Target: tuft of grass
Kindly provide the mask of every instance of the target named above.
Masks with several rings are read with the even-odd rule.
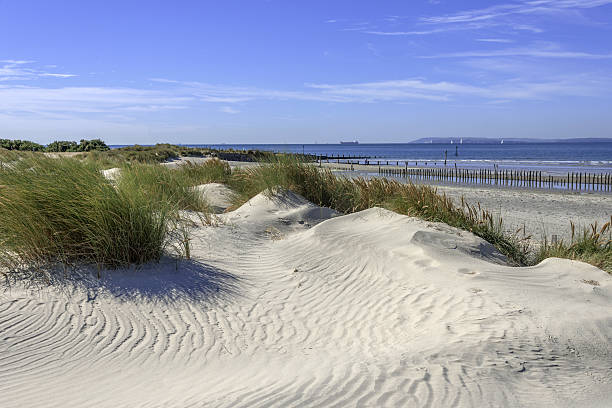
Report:
[[[183,171],[178,171],[159,165],[142,164],[134,163],[126,166],[122,169],[121,174],[117,182],[118,188],[123,191],[134,191],[146,198],[152,203],[156,203],[163,207],[169,205],[173,206],[181,210],[187,210],[207,212],[208,206],[199,193],[193,189],[193,177],[190,173]]]
[[[166,247],[169,237],[169,222],[177,213],[171,204],[151,200],[151,196],[142,189],[133,189],[127,184],[113,185],[104,178],[95,164],[69,159],[31,155],[12,162],[0,170],[0,268],[11,271],[22,270],[47,270],[54,265],[96,264],[100,267],[118,267],[158,260]]]
[[[229,164],[216,158],[197,164],[188,161],[180,166],[175,170],[177,174],[192,186],[214,182],[223,183],[227,183],[231,175],[231,170]]]
[[[211,152],[207,149],[193,148],[167,144],[158,144],[154,146],[143,146],[137,145],[129,146],[103,151],[94,151],[82,153],[79,157],[114,167],[119,167],[126,163],[142,163],[153,164],[162,162],[173,159],[177,159],[182,156],[187,157],[200,157]]]
[[[595,224],[583,229],[580,233],[576,233],[576,228],[574,223],[570,222],[571,234],[571,239],[568,244],[562,240],[555,243],[551,243],[545,238],[540,248],[535,257],[534,262],[536,263],[550,257],[556,257],[577,260],[589,263],[612,274],[612,216],[611,219],[600,228]]]
[[[449,197],[438,194],[436,189],[425,185],[404,184],[394,180],[337,177],[328,169],[320,169],[315,166],[301,163],[296,158],[284,157],[260,166],[253,167],[235,172],[229,180],[229,185],[237,192],[235,206],[239,205],[264,190],[272,191],[278,187],[292,190],[318,205],[332,208],[343,213],[350,213],[378,206],[403,214],[435,222],[443,222],[455,227],[470,231],[494,245],[515,264],[524,265],[528,263],[528,248],[517,237],[504,234],[501,219],[496,219],[487,211],[463,202],[461,207],[456,207]]]

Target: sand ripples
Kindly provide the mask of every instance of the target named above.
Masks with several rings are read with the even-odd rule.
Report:
[[[579,264],[573,278],[559,278],[560,263],[546,263],[528,271],[498,265],[499,258],[473,236],[376,209],[315,224],[331,216],[293,196],[277,202],[260,197],[237,212],[225,216],[223,226],[195,230],[192,250],[199,262],[164,265],[143,270],[112,274],[94,285],[67,286],[34,292],[14,287],[0,297],[0,407],[44,406],[183,407],[216,406],[239,407],[279,406],[520,406],[589,402],[603,404],[612,383],[609,346],[612,335],[612,317],[602,309],[610,304],[609,282],[603,282],[596,293],[580,284],[577,275],[603,280],[606,275]],[[559,296],[563,296],[573,314],[552,319]],[[265,233],[270,226],[279,230],[282,240]]]

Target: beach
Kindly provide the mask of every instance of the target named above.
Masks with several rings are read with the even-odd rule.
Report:
[[[101,279],[83,277],[57,286],[30,288],[17,284],[5,289],[0,298],[0,407],[73,407],[204,406],[227,407],[354,406],[438,406],[605,407],[611,404],[612,276],[592,266],[571,260],[549,259],[534,267],[509,267],[494,247],[468,232],[375,208],[343,216],[330,209],[318,207],[290,191],[270,195],[259,194],[235,211],[219,214],[215,227],[200,224],[195,217],[191,232],[192,259],[179,261],[164,258],[161,263],[128,270],[103,271]],[[199,188],[220,211],[228,205],[223,186],[211,185]]]
[[[583,228],[588,228],[595,223],[600,227],[611,220],[612,212],[612,195],[608,193],[592,192],[558,191],[546,189],[510,188],[486,185],[438,183],[411,179],[412,182],[430,185],[453,200],[455,204],[460,206],[462,196],[465,202],[475,206],[479,204],[484,209],[489,211],[496,217],[502,217],[505,232],[513,234],[518,231],[517,236],[522,238],[530,236],[532,244],[537,246],[545,237],[550,241],[555,234],[558,240],[571,241],[571,228],[570,221],[574,223],[576,233],[581,233]],[[351,165],[332,163],[322,163],[322,167],[334,170],[337,175],[346,177],[367,176],[365,172],[376,170],[371,166],[357,165],[353,167],[356,171],[347,171]],[[164,165],[175,167],[188,162],[198,164],[209,160],[209,158],[182,158]],[[243,162],[229,161],[231,168],[240,168],[256,166],[257,162]],[[401,181],[408,179],[396,178]]]
[[[569,242],[571,238],[570,220],[575,224],[577,233],[581,233],[583,228],[595,223],[600,227],[611,219],[612,211],[612,196],[608,194],[587,193],[553,192],[531,189],[509,189],[490,187],[466,186],[435,186],[440,193],[444,193],[460,206],[462,196],[467,203],[474,205],[480,204],[485,209],[502,218],[505,228],[509,232],[513,232],[524,227],[525,234],[539,241],[545,237],[550,241],[552,235]]]
[[[0,408],[612,408],[612,0],[423,1],[353,2],[322,1],[58,2],[1,0],[0,33],[4,34],[0,75]]]

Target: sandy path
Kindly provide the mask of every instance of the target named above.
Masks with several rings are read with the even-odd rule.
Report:
[[[0,297],[0,407],[154,407],[433,406],[528,406],[610,406],[612,392],[612,276],[579,262],[552,259],[532,268],[511,268],[500,264],[500,257],[491,246],[472,235],[441,224],[432,224],[376,208],[342,217],[289,193],[269,199],[260,194],[238,210],[220,216],[224,223],[217,227],[197,227],[193,232],[192,251],[195,261],[168,262],[134,271],[117,271],[82,287],[69,286],[34,291],[15,286]]]

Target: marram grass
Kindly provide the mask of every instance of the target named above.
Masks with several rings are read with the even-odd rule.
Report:
[[[488,211],[463,203],[459,208],[447,196],[438,194],[435,188],[423,185],[406,184],[382,178],[371,179],[338,177],[328,169],[320,169],[313,165],[303,164],[293,158],[283,158],[269,163],[235,172],[228,182],[236,192],[236,207],[261,191],[271,191],[279,186],[296,192],[318,205],[332,208],[343,213],[350,213],[378,206],[406,215],[418,217],[429,221],[440,222],[462,229],[470,231],[494,245],[515,265],[524,265],[528,263],[528,252],[523,240],[503,232],[501,219],[496,219]]]
[[[141,189],[134,189],[127,183],[114,186],[101,174],[97,166],[71,159],[55,159],[32,155],[12,162],[0,168],[0,267],[7,271],[61,264],[95,264],[102,267],[116,267],[143,263],[159,259],[167,245],[169,222],[175,212],[172,204],[151,200],[151,195]]]
[[[612,274],[612,215],[611,219],[600,228],[595,224],[583,229],[581,233],[577,233],[574,223],[570,223],[571,233],[571,238],[569,242],[560,241],[555,243],[550,243],[545,238],[535,258],[535,263],[550,257],[555,257],[579,260],[593,265]]]
[[[0,268],[11,269],[41,265],[90,263],[105,267],[117,267],[157,260],[175,237],[182,234],[185,242],[190,242],[185,229],[181,228],[180,210],[207,211],[207,206],[192,187],[211,182],[225,183],[235,191],[235,208],[260,192],[283,188],[293,190],[318,205],[329,207],[346,214],[378,206],[403,214],[449,225],[472,232],[494,245],[515,265],[530,265],[552,256],[575,259],[590,263],[610,272],[612,268],[612,236],[610,222],[599,228],[592,226],[580,235],[572,234],[572,242],[550,244],[545,240],[536,254],[530,253],[525,241],[503,231],[501,219],[496,219],[487,211],[463,202],[458,207],[447,197],[429,186],[402,183],[392,180],[337,177],[329,170],[301,163],[294,158],[284,157],[261,165],[232,172],[226,162],[211,160],[201,164],[186,164],[172,170],[159,165],[123,163],[121,175],[114,184],[104,178],[100,172],[99,162],[49,158],[33,154],[0,156]],[[183,250],[188,257],[189,249],[187,245]]]
[[[122,191],[131,191],[147,198],[150,202],[159,204],[163,207],[169,205],[182,210],[188,210],[205,212],[208,208],[207,204],[199,193],[193,189],[195,182],[192,176],[186,172],[181,170],[175,170],[159,165],[143,164],[133,163],[123,167],[117,181],[118,188]]]

